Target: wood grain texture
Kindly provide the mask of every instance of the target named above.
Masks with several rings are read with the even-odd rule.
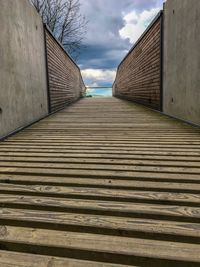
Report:
[[[25,253],[21,253],[5,251],[0,251],[0,266],[5,267],[95,267],[93,266],[100,267],[123,267],[124,265],[113,264],[97,262],[78,260],[67,258],[56,257],[48,256],[36,255]]]
[[[82,100],[24,130],[0,143],[0,265],[4,267],[23,266],[45,267],[78,266],[116,267],[126,266],[191,267],[200,265],[200,130],[176,120],[172,119],[139,105],[115,98],[91,98]]]

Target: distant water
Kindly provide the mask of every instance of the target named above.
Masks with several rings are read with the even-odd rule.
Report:
[[[107,97],[111,97],[112,95],[112,88],[90,88],[86,90],[86,96],[99,97],[101,96],[102,98],[102,96]]]

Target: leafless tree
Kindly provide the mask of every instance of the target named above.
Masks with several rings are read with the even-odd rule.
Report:
[[[30,0],[40,14],[42,18],[44,23],[48,25],[51,30],[56,38],[61,42],[64,47],[76,61],[80,53],[80,48],[82,47],[83,43],[84,36],[86,32],[87,22],[86,18],[80,13],[80,4],[79,0]]]

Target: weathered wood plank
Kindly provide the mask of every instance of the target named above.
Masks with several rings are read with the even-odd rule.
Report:
[[[174,149],[177,148],[177,152],[180,148],[180,144],[182,149],[189,148],[189,152],[193,149],[198,151],[196,152],[200,152],[200,144],[181,144],[183,143],[178,144],[161,143],[160,144],[151,142],[147,143],[148,142],[135,143],[131,144],[125,143],[122,144],[118,143],[101,143],[100,141],[100,147],[109,148],[115,148],[122,149],[120,148],[126,149],[126,147],[131,148],[159,148],[170,148]],[[31,144],[30,142],[18,144],[5,142],[0,144],[0,148],[22,148],[28,146],[26,147],[34,148],[38,146],[37,144]],[[72,144],[71,142],[67,143],[62,142],[62,146],[66,148],[77,147],[94,147],[94,148],[98,147],[98,143],[97,142],[89,143],[79,143],[77,142]],[[49,145],[49,143],[45,144],[40,144],[41,149],[42,148],[50,148],[52,147],[59,148],[60,144],[61,143],[55,143],[51,142]]]
[[[200,158],[198,162],[194,161],[194,162],[189,160],[185,161],[179,161],[176,159],[175,161],[165,160],[157,160],[157,161],[149,159],[147,161],[145,158],[140,160],[134,159],[130,160],[124,159],[119,159],[109,158],[111,159],[100,158],[96,159],[92,158],[87,158],[87,155],[83,158],[71,157],[65,157],[54,159],[56,158],[46,157],[40,157],[39,155],[35,157],[19,157],[21,156],[15,157],[11,157],[7,156],[1,157],[0,155],[0,162],[24,162],[22,163],[28,162],[33,163],[31,162],[48,163],[83,163],[87,164],[92,163],[98,164],[119,165],[128,165],[149,166],[155,166],[186,167],[196,167],[200,168]]]
[[[95,267],[121,267],[125,265],[115,264],[104,263],[93,261],[82,260],[78,260],[67,258],[62,258],[50,256],[45,256],[33,254],[23,253],[12,252],[0,250],[0,266],[3,267]]]
[[[51,170],[39,168],[19,168],[5,167],[1,167],[0,170],[0,175],[5,175],[7,176],[12,174],[23,175],[35,175],[39,176],[43,175],[45,176],[60,177],[96,177],[119,178],[134,179],[134,177],[139,178],[150,178],[154,180],[159,180],[170,179],[175,180],[179,179],[195,181],[199,181],[199,174],[191,174],[175,172],[176,173],[158,172],[149,172],[151,171],[143,172],[132,171],[102,170],[97,170],[99,169],[94,170],[74,169],[75,170],[69,169],[66,170],[62,169],[51,169]]]
[[[81,198],[83,199],[73,198],[71,195],[71,198],[59,198],[59,195],[56,197],[52,195],[50,196],[47,194],[42,194],[42,196],[34,195],[27,196],[20,192],[19,192],[18,196],[12,192],[13,195],[7,196],[5,191],[4,194],[0,199],[0,202],[4,208],[7,205],[11,206],[20,205],[23,207],[23,205],[27,205],[32,206],[36,209],[64,211],[73,211],[77,213],[83,213],[102,214],[114,216],[118,216],[138,218],[143,218],[160,219],[192,222],[199,223],[200,221],[200,207],[194,207],[175,205],[147,204],[145,203],[137,203],[125,202],[113,200],[107,201],[103,200],[87,199]]]
[[[65,249],[66,254],[69,249],[80,251],[90,251],[94,253],[97,252],[102,253],[102,257],[105,257],[105,254],[109,254],[122,255],[129,257],[141,257],[157,259],[167,259],[179,261],[193,262],[200,263],[200,253],[199,255],[200,245],[165,241],[159,241],[155,240],[152,244],[152,240],[148,240],[135,238],[130,238],[114,236],[101,235],[86,233],[81,233],[51,230],[30,228],[9,226],[5,225],[0,227],[0,241],[12,243],[17,243],[20,247],[20,244],[26,244],[38,246],[52,247],[56,250]],[[7,244],[8,248],[9,244]]]
[[[196,183],[188,183],[188,181],[184,182],[183,180],[177,181],[173,183],[173,181],[168,182],[160,181],[146,181],[144,178],[143,181],[139,177],[137,180],[113,179],[104,177],[102,178],[92,177],[94,178],[65,177],[57,177],[56,181],[55,178],[50,176],[31,176],[25,175],[27,176],[18,175],[20,176],[12,175],[0,175],[0,182],[7,184],[9,183],[29,185],[33,184],[38,185],[49,185],[75,187],[89,187],[93,188],[96,187],[100,189],[95,190],[97,192],[101,190],[100,188],[106,188],[111,192],[118,192],[118,196],[123,190],[129,190],[124,192],[127,193],[127,197],[130,194],[135,197],[137,196],[137,191],[142,189],[141,194],[145,194],[145,191],[150,191],[153,195],[153,191],[157,191],[157,194],[164,192],[168,192],[174,200],[172,192],[174,192],[181,195],[181,191],[182,192],[190,193],[188,192],[198,193],[200,190],[200,181],[196,181]],[[118,189],[115,191],[112,189]],[[180,199],[183,197],[184,193]]]
[[[52,153],[56,155],[62,153],[62,154],[75,153],[73,154],[80,153],[84,153],[88,154],[99,153],[97,154],[106,153],[108,156],[109,154],[116,155],[114,154],[119,155],[119,150],[113,149],[108,150],[104,149],[96,149],[92,150],[87,148],[81,149],[80,148],[74,149],[62,149],[62,147],[59,148],[61,149],[56,149],[52,148],[45,151],[45,149],[40,149],[39,147],[34,149],[30,148],[19,148],[7,149],[9,148],[0,149],[0,153],[6,154],[9,153],[30,153],[28,154],[34,153],[38,153],[39,155],[42,153]],[[147,155],[160,156],[165,155],[174,156],[181,156],[188,157],[192,156],[199,159],[200,155],[200,152],[192,151],[175,151],[162,149],[162,151],[158,150],[140,150],[137,149],[133,150],[120,150],[120,154],[123,155],[142,155],[140,156]]]
[[[79,231],[83,232],[86,231],[105,234],[106,233],[114,234],[120,236],[138,236],[145,238],[149,238],[156,234],[158,239],[169,239],[173,240],[182,238],[182,241],[190,243],[190,240],[200,243],[200,224],[194,223],[159,220],[144,219],[108,216],[103,215],[83,214],[68,213],[25,209],[16,209],[2,208],[0,211],[0,221],[5,221],[12,220],[12,224],[20,225],[20,223],[34,225],[38,227],[38,223],[42,226],[51,229],[57,229]]]
[[[70,159],[74,160],[75,159],[80,160],[85,159],[96,161],[98,160],[98,162],[105,159],[114,160],[111,162],[115,162],[115,160],[120,160],[120,163],[125,161],[130,162],[132,162],[132,160],[144,160],[144,163],[147,159],[149,161],[170,162],[174,163],[179,162],[186,162],[191,163],[200,164],[200,157],[191,156],[189,155],[185,156],[171,155],[166,155],[170,153],[159,153],[159,155],[151,154],[153,155],[144,155],[146,154],[141,155],[141,153],[136,154],[114,153],[111,154],[107,153],[99,153],[95,152],[91,153],[81,153],[79,152],[73,153],[67,152],[69,153],[54,153],[50,152],[46,153],[41,151],[41,153],[27,152],[8,152],[4,153],[0,152],[0,158],[3,162],[3,160],[7,160],[11,158],[18,160],[24,159],[29,160],[33,159],[44,160],[48,158],[50,160],[54,160],[55,162],[59,161],[63,162]]]
[[[120,171],[124,171],[147,172],[176,173],[195,174],[199,175],[200,171],[200,167],[177,167],[159,166],[161,165],[155,166],[141,165],[141,164],[134,166],[136,165],[122,165],[124,164],[119,165],[97,164],[90,164],[88,163],[84,164],[62,163],[41,163],[33,162],[29,163],[23,162],[11,162],[3,161],[5,162],[0,162],[0,173],[1,173],[7,170],[16,168],[16,171],[22,169],[29,169],[29,171],[41,170],[41,174],[42,173],[42,169],[48,170],[50,172],[56,171],[57,168],[60,171],[56,173],[65,173],[68,169],[89,170],[97,170]]]
[[[0,204],[2,207],[15,205],[27,205],[37,207],[44,210],[51,206],[53,210],[59,209],[66,210],[86,210],[96,212],[105,212],[116,213],[120,214],[124,216],[130,216],[132,217],[137,214],[140,207],[144,208],[145,206],[146,211],[156,207],[156,200],[159,204],[158,208],[165,210],[166,208],[166,213],[168,216],[173,215],[178,217],[187,215],[187,217],[194,212],[196,213],[195,217],[199,217],[199,209],[194,209],[199,203],[199,195],[183,194],[171,194],[167,193],[147,192],[136,192],[135,196],[132,197],[134,203],[128,202],[122,202],[124,198],[114,199],[111,198],[106,200],[94,199],[89,199],[81,198],[81,194],[79,199],[72,196],[69,198],[62,198],[58,195],[49,197],[48,195],[35,196],[33,195],[23,195],[23,193],[19,194],[15,194],[15,192],[7,194],[2,192],[0,196]],[[183,207],[184,203],[188,203],[188,208],[184,206]],[[96,196],[100,198],[104,198],[101,194]],[[175,203],[180,205],[171,205]],[[162,201],[165,205],[161,205]],[[166,203],[171,204],[166,206]],[[169,210],[174,210],[174,213]],[[193,205],[194,207],[190,207]],[[148,204],[141,204],[146,203]]]

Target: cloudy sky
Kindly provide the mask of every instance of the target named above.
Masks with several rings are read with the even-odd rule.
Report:
[[[78,61],[79,66],[82,70],[82,73],[86,86],[111,86],[114,80],[116,72],[116,69],[120,62],[149,24],[163,6],[164,0],[80,0],[81,6],[81,13],[86,16],[89,21],[85,42],[85,47]]]

